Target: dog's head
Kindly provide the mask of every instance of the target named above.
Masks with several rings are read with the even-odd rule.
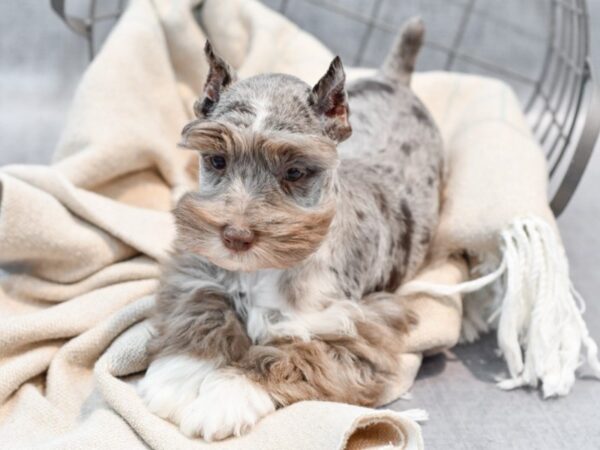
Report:
[[[267,268],[288,268],[303,260],[317,249],[326,235],[334,213],[334,197],[335,171],[338,162],[336,145],[350,136],[349,113],[344,85],[345,75],[340,59],[334,59],[327,72],[313,88],[295,77],[278,74],[260,75],[238,82],[230,67],[214,53],[207,42],[206,53],[210,69],[203,96],[194,106],[197,118],[185,127],[182,134],[182,146],[198,151],[200,155],[199,191],[187,194],[175,209],[178,228],[178,245],[189,251],[203,255],[215,264],[226,269],[250,271]]]

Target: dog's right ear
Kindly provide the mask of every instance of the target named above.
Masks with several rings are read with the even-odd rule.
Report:
[[[236,80],[236,75],[233,69],[221,58],[214,53],[212,46],[207,40],[204,49],[209,67],[209,71],[206,83],[204,89],[203,97],[196,101],[194,105],[194,109],[195,115],[199,118],[205,117],[212,111],[219,100],[221,91]]]

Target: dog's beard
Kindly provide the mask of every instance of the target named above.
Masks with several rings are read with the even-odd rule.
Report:
[[[256,235],[256,240],[250,249],[242,252],[232,251],[223,245],[219,231],[228,223],[227,214],[222,204],[203,201],[192,194],[188,194],[180,202],[175,211],[178,229],[177,250],[188,251],[199,254],[221,268],[232,271],[253,271],[265,269],[285,269],[298,264],[317,250],[326,236],[334,214],[334,209],[331,203],[326,203],[322,207],[309,212],[283,205],[278,207],[270,206],[266,207],[256,206],[247,215],[247,219]]]

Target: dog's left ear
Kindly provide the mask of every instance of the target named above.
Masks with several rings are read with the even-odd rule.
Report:
[[[327,72],[317,83],[312,90],[311,102],[315,112],[323,117],[325,126],[325,132],[329,137],[337,142],[343,141],[351,135],[352,131],[349,121],[349,110],[346,91],[345,90],[345,72],[340,58],[337,55],[331,63]]]
[[[195,115],[199,118],[205,117],[212,111],[219,100],[221,91],[236,80],[237,77],[233,69],[221,58],[214,53],[212,46],[207,40],[204,49],[209,68],[209,73],[205,84],[203,97],[196,101],[194,105],[194,109]]]

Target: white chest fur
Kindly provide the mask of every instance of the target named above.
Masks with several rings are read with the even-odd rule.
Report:
[[[246,321],[246,330],[253,343],[262,343],[270,339],[280,337],[295,337],[306,341],[319,334],[330,334],[337,333],[350,335],[355,333],[353,317],[358,313],[359,308],[353,301],[333,298],[328,293],[329,280],[323,277],[321,272],[302,280],[307,288],[303,297],[292,304],[282,293],[281,282],[283,271],[272,269],[253,272],[240,272],[231,292],[237,312]]]
[[[273,323],[279,321],[283,312],[288,309],[286,299],[281,295],[279,285],[282,271],[273,269],[253,272],[239,272],[233,295],[237,312],[245,319],[247,332],[252,341],[256,343],[264,341],[271,336],[271,330]]]
[[[280,292],[279,286],[282,270],[269,269],[252,272],[239,272],[238,277],[237,289],[240,300],[245,307],[260,307],[280,309],[284,305],[285,301]]]

